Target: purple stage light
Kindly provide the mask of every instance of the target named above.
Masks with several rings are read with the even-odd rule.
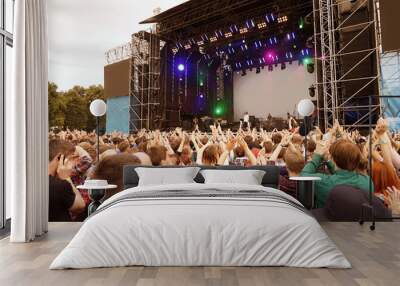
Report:
[[[178,70],[182,72],[183,71],[185,70],[185,66],[183,64],[179,64],[178,66]]]

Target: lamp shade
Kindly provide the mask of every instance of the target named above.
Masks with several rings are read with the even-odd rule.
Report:
[[[302,99],[298,104],[298,111],[300,115],[304,117],[305,116],[309,116],[313,114],[315,109],[315,107],[313,103],[310,99]]]
[[[97,99],[92,102],[91,102],[90,106],[90,110],[91,114],[97,117],[101,117],[102,116],[106,113],[107,107],[106,103],[102,100],[101,99]]]

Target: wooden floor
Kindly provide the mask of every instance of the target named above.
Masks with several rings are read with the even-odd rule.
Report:
[[[58,254],[80,227],[80,223],[56,223],[50,224],[50,231],[48,235],[30,244],[10,244],[7,238],[0,241],[0,286],[35,285],[69,286],[82,285],[120,285],[153,286],[207,285],[246,286],[277,285],[369,285],[396,286],[400,285],[400,223],[389,223],[378,223],[375,233],[369,230],[368,225],[360,226],[356,223],[323,223],[323,227],[344,253],[353,265],[353,269],[347,270],[317,269],[303,269],[276,267],[270,268],[257,268],[247,267],[239,268],[229,267],[219,268],[215,267],[161,268],[150,268],[138,267],[107,269],[52,271],[48,270],[49,265],[54,258]]]

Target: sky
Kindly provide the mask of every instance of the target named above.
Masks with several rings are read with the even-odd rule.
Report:
[[[106,51],[122,44],[129,42],[131,34],[149,26],[137,24],[141,21],[152,16],[155,8],[159,7],[164,11],[186,1],[182,0],[48,0],[49,54],[49,80],[56,83],[60,90],[67,90],[78,84],[85,87],[96,84],[103,84],[104,80],[103,72]]]

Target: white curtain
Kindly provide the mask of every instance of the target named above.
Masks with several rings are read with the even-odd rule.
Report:
[[[48,78],[48,56],[46,0],[16,0],[15,5],[14,52],[13,89],[11,96],[6,98],[6,187],[11,189],[12,196],[11,225],[11,233],[10,242],[28,242],[48,231],[48,140],[47,136],[48,124],[48,94],[47,90]]]

